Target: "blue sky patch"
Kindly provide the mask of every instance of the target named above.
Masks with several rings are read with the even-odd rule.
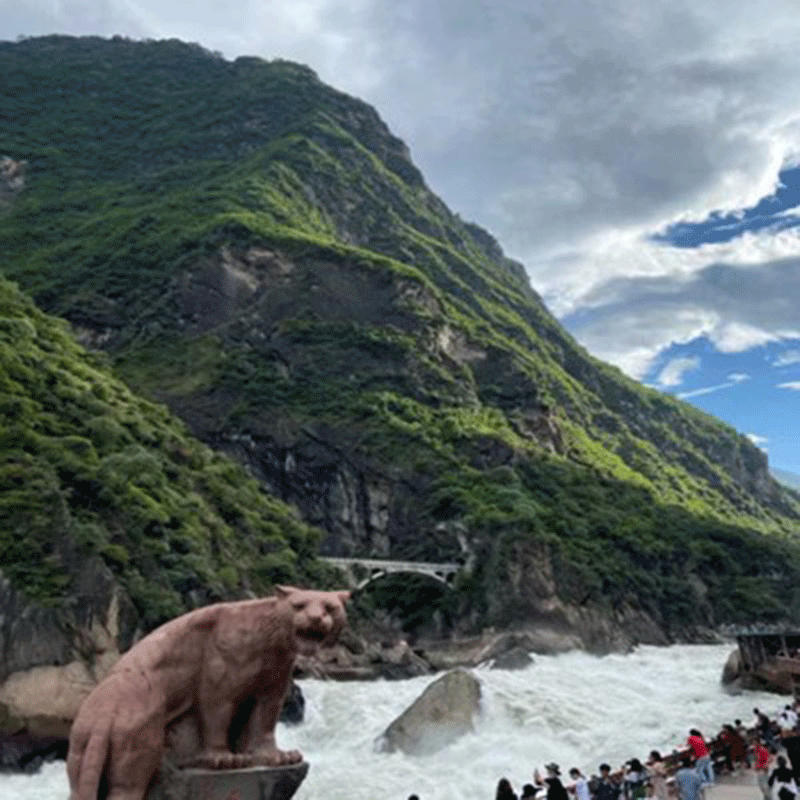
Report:
[[[800,215],[785,213],[800,206],[800,167],[794,166],[779,172],[779,184],[774,194],[763,198],[753,207],[742,211],[725,213],[720,211],[713,212],[703,222],[680,222],[670,226],[664,232],[656,234],[652,237],[653,241],[678,247],[689,248],[703,244],[727,242],[746,232],[758,231],[767,229],[774,232],[800,226]]]

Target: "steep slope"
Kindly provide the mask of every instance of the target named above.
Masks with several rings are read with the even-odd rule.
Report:
[[[314,560],[319,533],[300,521],[288,506],[263,494],[241,466],[192,439],[183,424],[162,407],[138,398],[95,357],[76,344],[63,323],[41,312],[10,283],[0,278],[0,517],[0,561],[4,578],[1,590],[3,612],[1,679],[10,671],[41,663],[42,649],[56,654],[54,664],[70,658],[78,628],[91,629],[94,618],[104,621],[114,594],[122,643],[129,642],[137,628],[148,628],[202,602],[241,595],[246,590],[263,591],[277,581],[322,579],[321,568]]]
[[[0,108],[9,125],[1,149],[16,167],[0,225],[0,248],[6,272],[48,310],[68,318],[85,344],[107,350],[128,384],[168,404],[206,442],[246,463],[267,487],[327,532],[322,546],[330,553],[466,560],[470,569],[445,611],[464,624],[535,620],[578,630],[588,642],[604,619],[649,639],[720,621],[793,615],[798,609],[798,500],[769,476],[765,455],[730,428],[690,407],[639,385],[591,357],[558,325],[529,285],[521,266],[506,258],[490,234],[457,218],[429,191],[403,145],[367,105],[323,85],[307,67],[243,57],[232,62],[178,41],[144,43],[49,37],[0,46],[0,67],[7,81]]]

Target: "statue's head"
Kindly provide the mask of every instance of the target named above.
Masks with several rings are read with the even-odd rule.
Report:
[[[346,613],[343,605],[350,597],[350,591],[326,591],[310,590],[287,586],[276,586],[275,593],[280,602],[289,604],[295,638],[300,652],[304,655],[312,655],[322,645],[329,645],[334,643],[346,622]]]

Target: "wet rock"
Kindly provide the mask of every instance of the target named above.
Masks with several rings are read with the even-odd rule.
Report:
[[[724,666],[721,681],[724,687],[736,688],[738,682],[741,676],[743,666],[740,652],[737,647],[730,654]]]
[[[392,647],[383,651],[377,664],[379,676],[389,680],[404,679],[429,674],[431,670],[430,665],[421,657],[414,652],[405,640],[401,640]]]
[[[488,663],[491,667],[501,669],[518,669],[534,663],[530,653],[537,650],[539,643],[536,637],[529,633],[523,632],[512,632],[498,635],[478,656],[478,663]]]
[[[48,736],[36,736],[25,729],[11,734],[0,735],[0,772],[22,772],[30,774],[36,772],[43,763],[57,759],[65,759],[68,747],[68,740],[62,737]]]
[[[392,752],[399,750],[409,755],[419,756],[433,754],[473,729],[474,718],[479,713],[481,692],[479,681],[468,672],[458,669],[447,673],[428,686],[416,701],[388,726],[376,743],[381,752]]]
[[[304,718],[305,701],[301,690],[297,683],[293,681],[290,686],[284,701],[280,716],[278,721],[290,724],[298,724],[302,722]]]
[[[519,647],[515,647],[511,649],[495,658],[491,664],[491,669],[517,670],[524,668],[535,662],[534,659],[526,649]]]
[[[721,680],[723,687],[730,693],[736,693],[743,690],[766,691],[785,695],[792,694],[794,690],[792,672],[781,664],[778,660],[768,659],[759,665],[754,671],[745,670],[738,648],[729,655],[723,670]]]

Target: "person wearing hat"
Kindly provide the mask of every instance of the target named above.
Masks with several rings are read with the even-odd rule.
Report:
[[[546,787],[546,800],[569,800],[567,792],[560,779],[560,770],[558,765],[554,763],[550,763],[545,766],[547,773],[547,778],[542,779],[538,770],[534,771],[534,782],[539,785]]]

